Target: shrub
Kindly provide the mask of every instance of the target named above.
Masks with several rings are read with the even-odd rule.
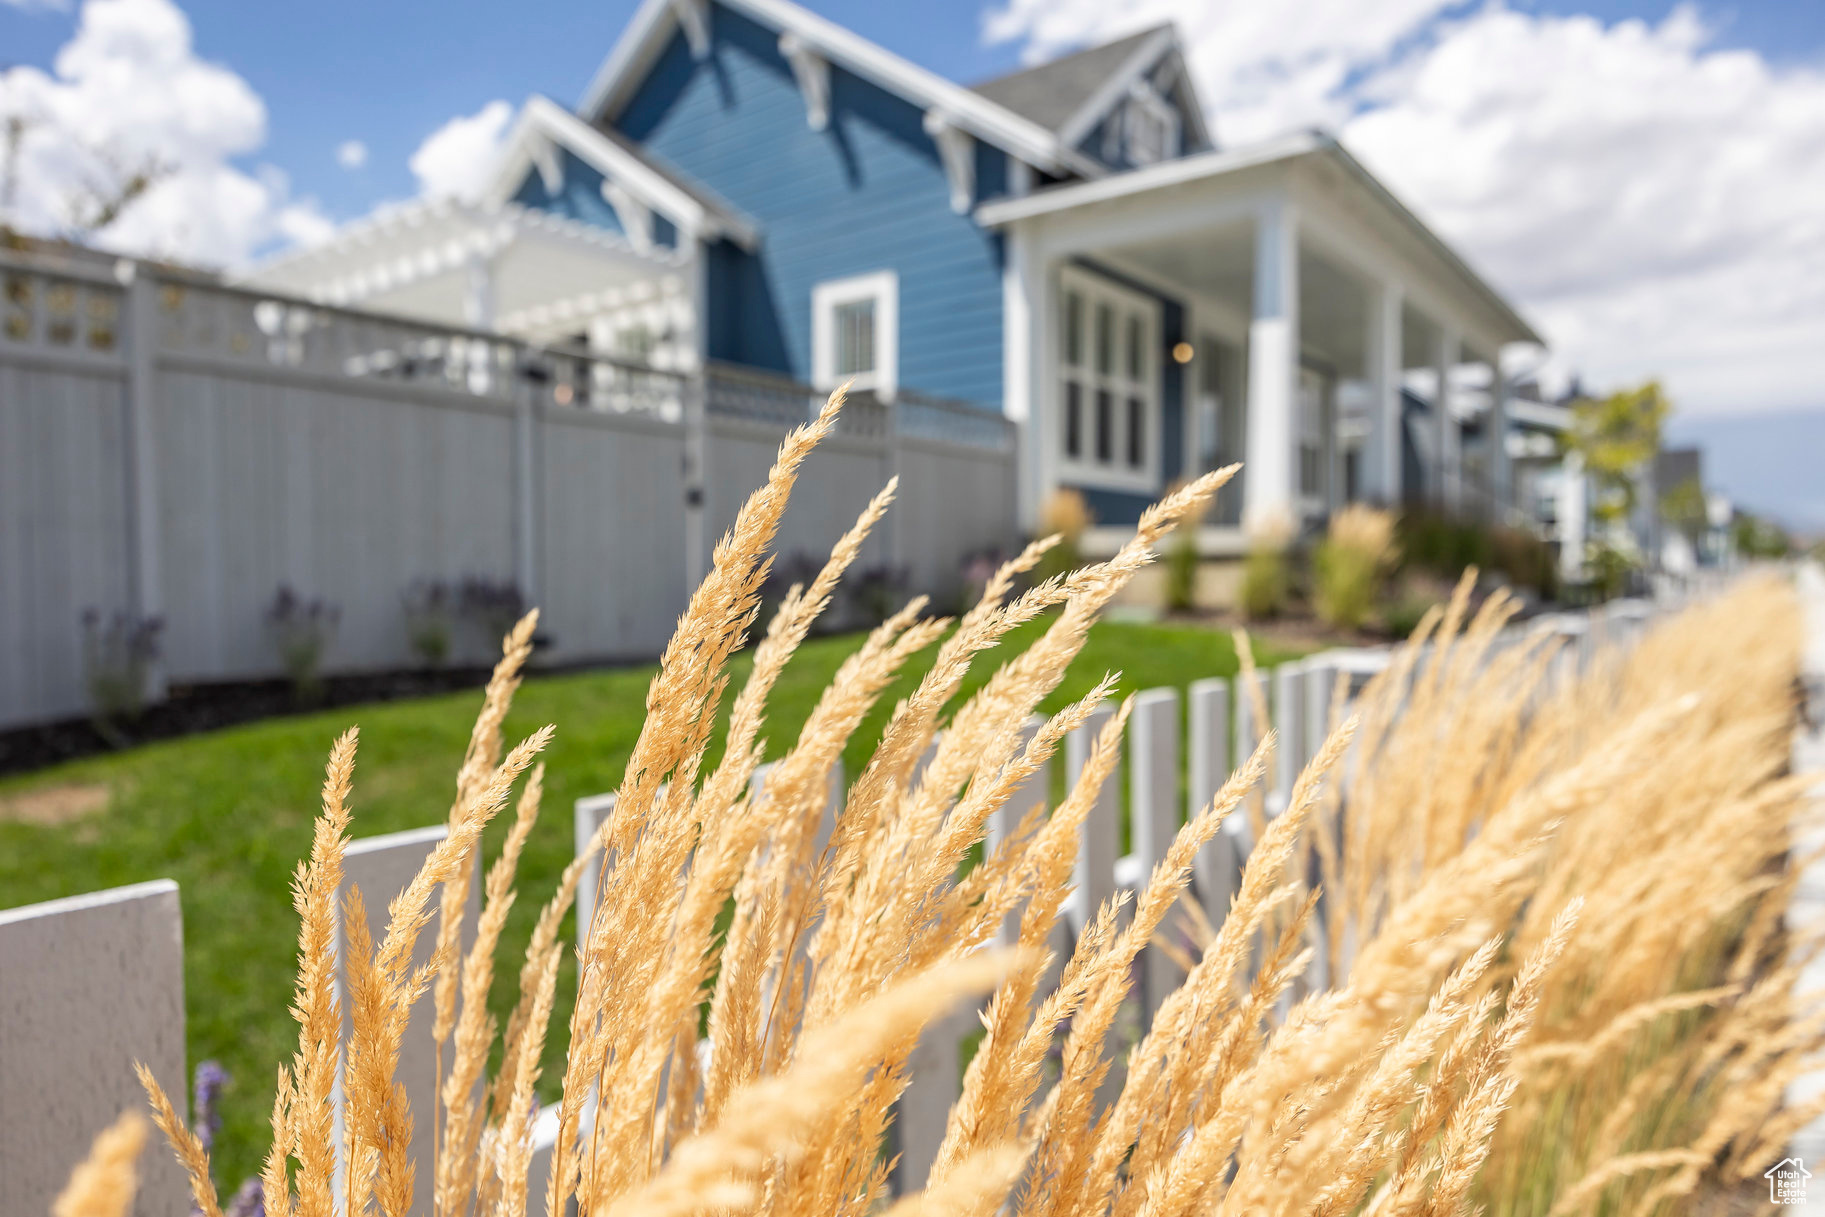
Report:
[[[303,598],[287,584],[281,584],[266,611],[267,630],[282,666],[296,693],[301,699],[313,699],[322,692],[322,663],[333,643],[340,619],[340,608],[323,600]]]
[[[1291,520],[1278,520],[1255,526],[1250,535],[1248,552],[1245,558],[1240,596],[1243,613],[1249,620],[1262,620],[1278,616],[1285,611],[1291,592],[1291,573],[1287,552],[1296,531]]]
[[[978,602],[997,572],[1006,563],[1007,555],[1000,550],[990,548],[966,555],[960,564],[960,585],[958,602],[955,606],[955,612],[960,615]]]
[[[439,667],[448,659],[453,646],[457,600],[448,583],[441,580],[418,580],[408,587],[402,598],[402,603],[408,642],[413,653],[425,667]]]
[[[1041,510],[1039,531],[1041,536],[1058,535],[1061,540],[1042,558],[1037,574],[1044,578],[1066,573],[1080,568],[1083,564],[1081,544],[1084,533],[1094,524],[1094,517],[1082,493],[1072,488],[1058,488],[1049,495]]]
[[[99,611],[90,607],[81,616],[83,670],[94,722],[103,735],[118,742],[120,723],[137,719],[143,712],[150,674],[160,655],[160,642],[164,627],[162,618],[118,611],[104,620]]]
[[[1196,584],[1200,562],[1197,545],[1197,524],[1193,522],[1175,530],[1166,552],[1166,599],[1168,609],[1179,612],[1189,612],[1196,607]]]
[[[1339,629],[1357,630],[1370,619],[1380,595],[1383,574],[1395,555],[1393,543],[1394,519],[1390,513],[1363,504],[1353,504],[1334,513],[1326,537],[1317,548],[1313,564],[1316,578],[1315,610],[1320,619]]]
[[[1512,586],[1529,589],[1543,600],[1555,600],[1558,596],[1558,563],[1553,547],[1546,541],[1523,529],[1499,526],[1492,529],[1490,535],[1491,560],[1494,568],[1503,574]]]
[[[884,564],[877,564],[861,570],[848,586],[850,603],[859,617],[870,626],[880,625],[903,601],[909,578],[905,568]]]
[[[1371,683],[1270,822],[1254,798],[1269,758],[1260,750],[1170,842],[1150,875],[1085,918],[1067,962],[1047,951],[1073,882],[1080,828],[1118,766],[1126,702],[1091,742],[1063,801],[1024,822],[960,877],[990,818],[1114,689],[1113,677],[1056,711],[1023,747],[1019,727],[1054,694],[1095,619],[1168,528],[1199,508],[1224,477],[1210,475],[1151,509],[1124,550],[1071,583],[1007,595],[1040,555],[1015,558],[956,626],[898,613],[849,658],[795,740],[785,742],[760,798],[748,797],[771,686],[828,600],[793,596],[759,647],[716,750],[714,705],[742,639],[792,476],[835,412],[787,438],[768,486],[749,500],[688,608],[648,693],[649,714],[607,818],[536,919],[512,1014],[497,1026],[486,999],[518,862],[539,815],[547,726],[508,750],[501,728],[534,632],[530,615],[509,635],[474,728],[445,835],[397,899],[381,942],[368,939],[362,894],[340,903],[357,733],[333,745],[311,855],[294,880],[300,923],[296,1054],[281,1066],[266,1179],[272,1212],[350,1213],[410,1211],[414,1124],[436,1119],[439,1208],[522,1217],[538,1074],[567,946],[558,938],[584,867],[598,868],[599,907],[583,919],[549,1177],[537,1181],[551,1213],[765,1212],[780,1217],[863,1215],[884,1205],[885,1138],[923,1027],[960,996],[995,991],[922,1201],[922,1212],[990,1217],[1016,1188],[1031,1217],[1095,1214],[1544,1211],[1601,1200],[1612,1181],[1677,1205],[1703,1183],[1730,1178],[1797,1127],[1779,1099],[1821,1044],[1779,937],[1799,784],[1778,780],[1788,747],[1798,608],[1773,581],[1706,606],[1572,685],[1553,686],[1539,639],[1490,661],[1485,645],[1515,606],[1498,592],[1471,619],[1463,585],[1420,672],[1406,656]],[[1114,1035],[1140,952],[1163,934],[1201,851],[1240,807],[1254,840],[1220,926],[1190,929],[1184,979],[1131,1048]],[[932,646],[939,656],[887,724],[822,846],[827,774],[911,655]],[[430,987],[432,1038],[453,1064],[436,1112],[414,1113],[392,1075],[415,997]],[[467,952],[461,918],[486,828],[523,781]],[[147,1073],[154,1113],[211,1209],[207,1159]],[[974,658],[1063,600],[1025,655],[971,684]],[[873,516],[866,513],[820,575],[820,589],[843,574]],[[442,914],[428,972],[410,966],[438,891]],[[333,954],[339,936],[349,973],[345,1033]],[[1327,775],[1350,754],[1349,815]],[[359,1169],[335,1177],[338,1126]],[[983,951],[1012,919],[1018,953]],[[1327,990],[1307,970],[1314,949],[1331,960]],[[1324,872],[1324,908],[1306,879]]]
[[[501,640],[527,612],[525,594],[516,581],[470,574],[461,581],[458,595],[461,615],[475,625],[490,650],[499,645]]]

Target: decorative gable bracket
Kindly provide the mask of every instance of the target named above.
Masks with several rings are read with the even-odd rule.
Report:
[[[974,199],[975,138],[953,119],[939,110],[933,109],[924,114],[924,129],[936,143],[950,188],[951,209],[959,215],[968,212]]]
[[[637,250],[644,252],[653,247],[653,210],[612,178],[604,177],[600,188],[603,199],[612,207],[630,244]]]
[[[805,102],[808,126],[813,132],[827,129],[829,118],[830,78],[828,61],[796,35],[789,32],[779,37],[778,48],[791,67]]]
[[[670,5],[684,34],[693,57],[700,62],[708,57],[711,49],[709,0],[669,0]]]
[[[547,196],[554,197],[563,190],[564,178],[563,167],[558,148],[549,138],[539,135],[531,140],[530,155]]]

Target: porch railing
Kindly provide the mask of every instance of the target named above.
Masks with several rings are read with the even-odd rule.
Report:
[[[123,330],[133,325],[135,293],[147,296],[142,316],[153,341],[138,353],[150,357],[200,363],[222,370],[247,369],[397,383],[510,402],[524,401],[682,421],[690,380],[685,374],[587,351],[541,345],[478,330],[334,306],[225,283],[200,275],[121,262],[118,274],[85,264],[0,252],[0,350],[123,365],[129,353]]]
[[[872,438],[899,437],[933,441],[1003,453],[1014,452],[1016,423],[981,407],[902,388],[887,402],[871,392],[852,392],[839,420],[839,434]],[[706,406],[710,414],[778,425],[795,425],[815,416],[829,392],[775,373],[727,363],[712,362],[705,377]]]

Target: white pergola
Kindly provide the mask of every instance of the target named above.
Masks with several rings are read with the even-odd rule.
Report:
[[[1366,405],[1359,496],[1393,503],[1417,488],[1402,486],[1401,389],[1420,392],[1433,403],[1431,432],[1421,450],[1427,464],[1425,493],[1448,507],[1467,505],[1461,423],[1486,416],[1485,435],[1503,433],[1502,352],[1513,344],[1539,345],[1540,338],[1507,303],[1330,138],[1313,132],[1253,148],[1201,154],[1097,181],[1058,187],[983,205],[976,215],[1006,233],[1009,251],[1004,286],[1007,342],[1004,395],[1010,413],[1026,419],[1022,502],[1040,504],[1061,480],[1057,455],[1059,271],[1082,260],[1187,302],[1189,333],[1213,335],[1239,352],[1245,440],[1242,521],[1244,529],[1320,515],[1341,500],[1334,464],[1340,411],[1330,407],[1322,494],[1301,494],[1297,413],[1301,366],[1321,366]],[[1506,458],[1503,443],[1485,443],[1484,489],[1495,504],[1505,500]]]
[[[587,329],[593,319],[634,309],[660,309],[687,328],[694,324],[690,304],[695,275],[693,253],[650,244],[638,246],[613,231],[510,203],[481,206],[439,199],[389,207],[340,230],[332,239],[264,265],[247,277],[253,284],[328,304],[359,307],[438,324],[495,331],[540,342],[560,341]],[[679,344],[694,351],[694,339]]]

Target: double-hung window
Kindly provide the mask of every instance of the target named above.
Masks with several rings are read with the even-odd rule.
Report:
[[[1056,397],[1059,411],[1058,441],[1061,471],[1069,481],[1081,484],[1147,491],[1157,489],[1159,434],[1159,308],[1156,302],[1075,268],[1061,270],[1060,318],[1062,326]]]
[[[854,389],[891,399],[897,386],[898,344],[898,286],[895,271],[883,271],[815,284],[812,293],[812,345],[813,381],[818,388],[827,390],[852,380]]]

